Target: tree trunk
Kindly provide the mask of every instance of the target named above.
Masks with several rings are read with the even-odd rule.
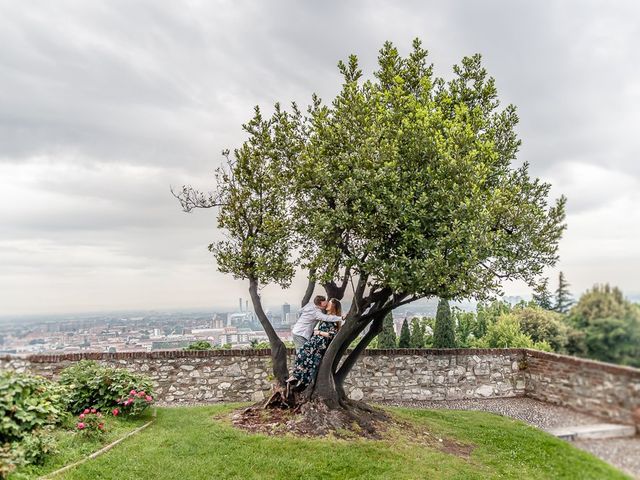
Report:
[[[263,309],[258,291],[258,280],[254,278],[250,278],[250,286],[249,290],[255,312],[269,340],[271,348],[271,355],[273,366],[273,373],[275,378],[280,386],[285,386],[288,377],[287,358],[287,352],[286,347],[275,331],[268,319]]]
[[[341,397],[336,387],[334,376],[334,364],[346,349],[353,338],[354,333],[356,336],[360,326],[356,318],[350,318],[345,324],[331,342],[328,347],[323,357],[318,371],[314,388],[312,395],[312,399],[320,399],[330,408],[338,408],[341,404]]]
[[[363,352],[370,343],[380,332],[382,330],[383,322],[386,313],[381,312],[376,314],[369,330],[354,349],[349,354],[342,363],[334,376],[334,380],[339,397],[343,401],[347,399],[346,393],[344,389],[344,381]]]

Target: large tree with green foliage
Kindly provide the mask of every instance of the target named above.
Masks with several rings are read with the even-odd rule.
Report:
[[[433,347],[438,348],[453,348],[456,346],[455,337],[455,330],[454,319],[452,315],[448,300],[444,299],[440,299],[438,304],[435,322]]]
[[[218,225],[226,237],[210,246],[222,271],[248,281],[253,307],[271,342],[275,378],[281,385],[287,377],[286,349],[264,315],[259,289],[270,282],[288,287],[297,267],[307,272],[309,282],[302,301],[309,299],[317,283],[332,297],[343,298],[348,287],[353,300],[344,325],[328,347],[309,398],[332,408],[352,406],[345,395],[344,380],[367,345],[382,329],[384,317],[393,309],[424,297],[458,298],[485,298],[499,291],[502,280],[522,280],[532,285],[545,268],[556,263],[558,242],[564,229],[564,197],[550,204],[549,185],[529,175],[527,164],[512,166],[520,144],[514,129],[518,121],[514,105],[500,109],[495,82],[482,66],[480,54],[464,58],[448,81],[436,76],[418,39],[406,57],[387,41],[378,54],[378,68],[372,78],[365,79],[354,55],[338,65],[343,81],[341,90],[330,103],[323,103],[315,94],[305,115],[294,103],[289,112],[276,105],[273,115],[265,117],[257,107],[253,118],[244,127],[249,139],[219,168],[216,191],[206,195],[186,186],[176,193],[184,209],[218,207]],[[346,348],[361,335],[359,343],[348,353]]]

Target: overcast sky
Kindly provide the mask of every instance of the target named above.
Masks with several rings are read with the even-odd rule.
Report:
[[[222,149],[239,145],[243,138],[240,125],[250,117],[254,104],[269,109],[275,101],[308,103],[312,91],[328,100],[340,87],[336,62],[355,52],[368,75],[373,70],[378,49],[390,39],[406,54],[414,37],[421,37],[438,74],[449,78],[452,65],[468,54],[481,53],[489,73],[496,78],[502,103],[518,105],[522,146],[519,159],[529,161],[533,173],[552,183],[554,196],[564,193],[568,198],[568,228],[560,248],[561,262],[549,275],[564,271],[576,296],[596,282],[618,284],[628,296],[640,294],[640,53],[640,3],[608,1],[359,1],[54,1],[0,0],[0,314],[54,313],[127,309],[234,307],[239,296],[247,297],[245,284],[218,273],[206,246],[218,236],[213,210],[183,214],[168,188],[188,183],[207,190]],[[303,288],[299,282],[289,292],[267,287],[263,295],[268,305],[298,301]],[[507,294],[530,294],[522,285],[507,285]]]

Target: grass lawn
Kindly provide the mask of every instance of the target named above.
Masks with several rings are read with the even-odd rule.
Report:
[[[125,441],[109,452],[74,469],[59,478],[70,479],[137,479],[287,479],[490,479],[501,478],[536,479],[624,479],[630,478],[597,458],[522,422],[484,412],[445,410],[418,410],[394,408],[390,410],[401,419],[411,421],[416,429],[431,433],[423,437],[402,429],[388,431],[385,440],[306,439],[249,434],[232,427],[228,422],[213,417],[234,409],[233,405],[189,408],[159,408],[156,422],[150,427]],[[444,439],[442,445],[467,445],[459,452],[446,452],[438,447],[439,438]],[[431,438],[435,443],[426,442],[424,438]]]
[[[11,474],[8,480],[20,480],[35,479],[82,459],[151,420],[151,413],[149,409],[143,416],[133,419],[108,417],[106,423],[107,431],[101,436],[97,438],[87,438],[79,434],[75,429],[76,417],[72,417],[67,424],[60,427],[53,432],[57,445],[57,453],[47,457],[44,465],[37,466],[31,465],[18,469]]]

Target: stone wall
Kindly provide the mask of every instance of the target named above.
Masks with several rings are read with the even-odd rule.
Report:
[[[434,400],[515,396],[524,395],[525,383],[524,372],[520,371],[518,362],[524,357],[522,349],[426,349],[422,350],[399,349],[395,350],[370,350],[365,353],[348,378],[347,391],[353,399],[369,398],[373,400]],[[166,402],[219,401],[254,401],[263,398],[270,391],[270,352],[265,350],[215,350],[198,352],[179,351],[70,354],[66,355],[34,355],[26,357],[0,357],[0,369],[26,370],[54,379],[62,369],[82,359],[94,359],[105,365],[121,367],[150,376],[154,380],[158,400]]]
[[[487,398],[525,396],[561,405],[623,423],[640,423],[640,370],[616,365],[528,349],[398,349],[398,350],[367,350],[348,378],[347,390],[351,398],[394,401]],[[154,352],[88,353],[84,354],[15,356],[0,357],[0,369],[26,370],[53,378],[65,367],[82,359],[94,359],[105,365],[127,368],[150,376],[156,385],[157,399],[164,402],[175,403],[210,401],[258,401],[270,391],[270,353],[265,350],[215,350],[201,352],[171,351]]]
[[[526,357],[527,367],[525,371],[526,383],[525,392],[528,397],[566,406],[621,423],[635,423],[640,426],[640,369],[552,353],[526,349]]]

